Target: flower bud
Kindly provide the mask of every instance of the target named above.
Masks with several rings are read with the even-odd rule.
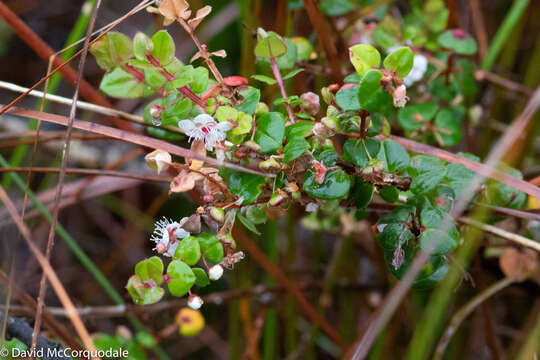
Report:
[[[212,219],[221,224],[222,223],[223,223],[225,215],[225,211],[222,208],[218,207],[211,207],[209,210],[209,215],[210,215]]]
[[[294,182],[290,182],[292,183],[288,183],[284,188],[285,191],[289,193],[294,193],[298,191],[299,189],[298,185]]]
[[[151,106],[149,112],[151,116],[155,119],[160,117],[163,110],[163,108],[156,104],[155,104]]]
[[[156,150],[144,156],[149,167],[155,170],[157,170],[158,174],[163,171],[168,169],[172,161],[172,157],[168,152],[161,150]]]
[[[229,248],[234,250],[236,247],[236,243],[232,235],[233,234],[228,233],[220,237],[219,239],[225,248]]]
[[[321,94],[325,103],[327,104],[331,104],[335,99],[335,97],[328,87],[323,87],[321,90]]]
[[[270,172],[277,173],[281,170],[281,166],[279,162],[273,156],[268,159],[259,163],[259,168],[264,171]]]
[[[311,115],[316,115],[320,110],[320,103],[319,96],[316,94],[312,92],[306,92],[300,96],[300,98],[303,102],[302,107],[305,111]]]
[[[315,124],[313,128],[313,133],[316,135],[314,136],[323,137],[329,136],[330,132],[330,130],[327,126],[322,123],[315,123]]]
[[[394,106],[395,107],[399,108],[404,107],[409,99],[406,95],[406,86],[402,84],[396,88],[394,90],[392,94],[393,98]]]
[[[213,266],[208,270],[208,275],[210,280],[216,281],[220,279],[222,276],[224,271],[222,266],[218,264]]]
[[[259,102],[256,107],[256,115],[261,115],[265,113],[269,112],[269,108],[267,104],[263,102]]]
[[[335,131],[338,127],[338,121],[336,118],[332,117],[323,117],[321,120],[322,124],[323,124],[328,128]]]
[[[203,301],[199,296],[195,295],[190,295],[188,299],[188,305],[191,309],[196,310],[200,309],[204,302]]]
[[[260,145],[255,142],[251,140],[248,141],[243,144],[247,149],[248,149],[255,152],[260,152],[261,150],[262,149]]]
[[[280,193],[279,191],[277,192],[272,194],[268,203],[271,206],[278,206],[288,199],[288,197],[285,193],[281,191]]]

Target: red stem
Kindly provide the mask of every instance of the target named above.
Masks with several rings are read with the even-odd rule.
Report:
[[[282,77],[278,66],[276,61],[274,57],[271,57],[270,60],[271,67],[275,78],[280,89],[282,97],[287,100],[287,95]],[[294,117],[293,111],[288,102],[285,102],[286,109],[288,114],[289,120],[293,123],[295,122]]]

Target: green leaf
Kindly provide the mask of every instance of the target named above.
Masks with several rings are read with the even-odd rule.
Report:
[[[201,94],[205,92],[206,91],[208,87],[209,77],[209,73],[207,69],[203,67],[198,67],[193,70],[193,77],[192,75],[193,80],[190,82],[191,90],[197,94]]]
[[[303,37],[294,37],[290,39],[296,44],[297,50],[297,61],[309,61],[314,51],[314,49],[312,45],[309,41],[309,40]]]
[[[350,186],[350,176],[340,169],[328,171],[322,184],[315,183],[315,174],[313,170],[306,171],[304,179],[303,189],[311,197],[324,200],[339,199],[347,196]]]
[[[439,131],[438,134],[442,140],[442,146],[453,146],[459,143],[462,136],[462,132],[460,122],[456,120],[451,110],[445,109],[441,109],[437,115],[435,121],[435,125]]]
[[[393,103],[393,99],[389,92],[382,89],[379,89],[364,101],[361,104],[362,108],[371,113],[380,113],[381,115],[390,116],[394,111]]]
[[[379,190],[379,195],[380,195],[382,199],[390,203],[394,203],[398,200],[399,196],[399,191],[396,187],[385,185]]]
[[[438,172],[445,173],[446,171],[445,163],[441,160],[437,158],[432,156],[422,155],[415,155],[411,160],[408,169],[409,175],[414,176],[424,173],[433,171],[434,172]]]
[[[414,234],[409,230],[405,228],[403,223],[391,223],[385,225],[382,232],[377,239],[378,241],[384,249],[393,252],[401,242],[402,248],[406,246],[409,242],[415,238]]]
[[[153,92],[147,85],[134,79],[133,76],[127,73],[120,68],[115,68],[112,72],[106,73],[100,84],[100,90],[110,96],[120,98],[136,98],[149,95]]]
[[[255,202],[262,192],[261,188],[265,183],[266,181],[264,177],[257,175],[234,171],[234,170],[223,168],[220,171],[220,175],[226,182],[231,193],[244,199],[242,203],[244,205]]]
[[[152,36],[153,50],[152,48],[151,55],[159,61],[161,66],[165,66],[172,62],[174,58],[175,54],[175,46],[174,41],[167,31],[163,30],[160,30]]]
[[[189,99],[185,98],[178,101],[172,105],[165,108],[165,110],[161,112],[162,125],[168,125],[177,126],[179,120],[187,119],[191,113],[193,109],[193,103]],[[179,94],[174,92],[173,96],[175,97]],[[164,104],[161,106],[166,106],[170,104]]]
[[[145,78],[145,82],[151,87],[155,89],[158,89],[162,87],[167,81],[164,75],[158,70],[154,68],[149,68],[151,69],[146,69],[144,72]]]
[[[253,206],[248,206],[246,210],[245,217],[251,222],[256,225],[266,223],[267,219],[268,221],[268,216],[265,210],[265,205],[251,205]]]
[[[441,46],[449,49],[453,49],[456,53],[464,55],[471,55],[476,53],[477,49],[477,44],[474,38],[460,29],[455,29],[451,30],[448,30],[442,33],[438,38],[438,42]]]
[[[466,168],[464,165],[460,164],[451,163],[447,165],[447,173],[445,177],[445,181],[453,190],[456,196],[459,197],[462,191],[467,187],[468,187],[470,182],[473,178],[475,174],[474,172]]]
[[[358,100],[361,106],[365,106],[364,104],[368,103],[372,98],[377,91],[381,89],[380,82],[382,78],[382,74],[379,70],[373,69],[369,69],[366,73],[360,82],[358,93]]]
[[[199,287],[204,287],[210,284],[210,281],[207,274],[203,269],[199,268],[192,268],[192,270],[196,278],[195,281],[195,285]]]
[[[245,227],[249,230],[257,235],[261,235],[261,234],[257,229],[255,225],[250,220],[245,217],[239,212],[236,215],[236,216]]]
[[[152,40],[148,36],[141,32],[138,32],[135,36],[133,40],[133,52],[136,58],[136,59],[140,60],[147,61],[147,55],[150,54],[154,46]]]
[[[284,81],[292,78],[298,74],[304,71],[304,69],[300,68],[298,68],[288,73],[282,77]]]
[[[279,69],[288,70],[293,68],[296,63],[297,59],[297,48],[295,42],[288,38],[284,39],[286,45],[287,51],[282,56],[276,57],[276,61]]]
[[[277,112],[269,112],[264,114],[263,114],[256,119],[257,129],[254,136],[254,141],[261,146],[261,151],[264,153],[268,153],[276,150],[282,147],[282,144],[285,132],[285,120],[281,114]]]
[[[255,113],[258,102],[259,104],[261,93],[260,95],[260,90],[254,87],[249,86],[247,89],[239,91],[240,96],[244,99],[241,103],[236,105],[235,108],[238,110],[250,115],[252,115]]]
[[[183,261],[189,265],[195,265],[199,260],[201,256],[201,251],[199,243],[197,239],[193,236],[189,236],[181,240],[175,252],[174,257],[179,259]]]
[[[394,51],[386,57],[383,63],[384,68],[388,70],[395,70],[398,77],[402,78],[406,77],[411,70],[413,66],[414,53],[412,51],[409,47],[403,47]]]
[[[380,64],[380,53],[373,46],[366,44],[358,44],[349,48],[349,53],[351,62],[358,73],[362,76],[369,70],[373,68],[378,68]]]
[[[255,74],[250,77],[258,81],[263,82],[269,85],[273,85],[277,83],[277,81],[273,78],[265,75],[259,74]]]
[[[285,54],[287,52],[287,48],[284,40],[277,34],[273,32],[267,32],[260,28],[258,30],[258,41],[256,45],[254,50],[255,56],[265,58],[278,57]]]
[[[385,162],[385,167],[389,173],[400,173],[406,170],[409,164],[410,160],[409,155],[403,146],[391,140],[385,140],[382,144],[381,153],[381,160]]]
[[[397,41],[395,37],[390,34],[380,27],[378,25],[373,32],[373,36],[374,44],[383,48],[387,49],[395,45],[396,45]]]
[[[366,208],[371,202],[374,192],[374,186],[372,183],[364,182],[361,178],[357,178],[351,192],[355,202],[356,208],[361,209]]]
[[[426,193],[434,189],[440,182],[444,177],[446,173],[446,168],[443,168],[443,171],[428,171],[421,174],[415,177],[412,182],[410,189],[413,193],[417,194],[421,194]]]
[[[457,244],[456,240],[449,236],[448,233],[437,229],[428,229],[421,234],[418,240],[421,249],[427,252],[432,252],[433,255],[442,255],[447,253],[451,251],[456,248]]]
[[[117,32],[110,32],[94,43],[90,48],[90,52],[96,57],[97,64],[106,71],[110,71],[116,67],[120,66],[130,58],[133,56],[133,49],[131,41],[127,36]]]
[[[220,263],[224,255],[224,251],[223,246],[216,236],[211,233],[202,233],[197,236],[200,246],[202,252],[205,259],[210,261],[216,264]]]
[[[370,160],[376,158],[376,157],[380,149],[381,142],[377,140],[372,138],[368,138],[364,139],[348,139],[345,143],[343,148],[344,152],[343,156],[343,160],[351,162],[357,166],[363,167],[367,165]]]
[[[297,121],[296,123],[286,126],[285,131],[285,135],[288,141],[302,139],[309,135],[310,131],[313,129],[314,123],[310,121]]]
[[[283,162],[288,163],[296,159],[310,149],[310,145],[306,140],[300,139],[294,139],[289,141],[288,141],[284,149],[284,153]]]
[[[423,122],[429,122],[434,116],[438,108],[436,104],[432,102],[425,102],[412,105],[408,105],[400,109],[398,113],[398,120],[400,124],[405,130],[410,131],[418,130],[423,127]]]
[[[336,101],[337,105],[341,107],[343,110],[350,111],[356,111],[361,109],[359,101],[359,88],[358,84],[353,86],[340,89],[336,94]]]
[[[443,211],[432,204],[428,201],[426,201],[421,210],[420,215],[420,221],[422,225],[427,228],[434,228],[439,227],[445,216]]]
[[[338,16],[343,15],[354,10],[356,5],[350,0],[322,0],[319,5],[323,13],[330,16]]]
[[[154,256],[147,259],[143,260],[136,264],[135,269],[135,274],[140,278],[142,282],[146,282],[147,280],[151,279],[158,285],[163,282],[163,272],[164,268],[162,260],[158,256]]]
[[[155,303],[159,301],[163,297],[164,293],[164,289],[160,287],[156,286],[152,287],[146,287],[143,281],[142,281],[138,275],[134,275],[129,278],[127,283],[126,288],[128,292],[132,298],[133,302],[138,305],[146,305]]]
[[[172,295],[180,297],[185,295],[191,288],[194,284],[196,279],[195,275],[192,269],[185,263],[179,260],[174,260],[168,265],[167,272],[171,279],[168,285],[169,290]]]

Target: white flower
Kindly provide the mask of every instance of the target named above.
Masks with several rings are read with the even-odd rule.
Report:
[[[232,128],[232,124],[226,121],[218,123],[215,121],[213,117],[207,114],[201,114],[196,116],[193,120],[181,120],[178,122],[178,126],[185,134],[189,136],[189,142],[193,139],[198,140],[204,140],[207,150],[211,151],[216,144],[226,139],[226,132]]]
[[[151,241],[156,242],[156,247],[154,248],[157,252],[166,256],[172,257],[174,254],[179,243],[178,240],[186,237],[190,235],[190,233],[183,229],[178,222],[174,222],[164,217],[156,222],[154,231],[151,237]]]
[[[218,264],[211,267],[208,271],[209,279],[214,281],[219,280],[222,276],[224,271],[222,266]]]
[[[306,212],[316,212],[319,206],[315,203],[313,202],[311,202],[307,204],[305,208]]]
[[[191,309],[196,310],[200,309],[204,302],[203,301],[199,296],[195,295],[190,295],[188,299],[188,305]]]
[[[392,94],[393,98],[394,107],[400,108],[405,106],[407,102],[409,99],[406,95],[406,86],[402,84],[396,88],[394,90]]]
[[[403,80],[404,83],[408,88],[416,82],[422,79],[427,69],[428,61],[426,57],[420,54],[415,54],[413,61],[413,68],[409,73]]]

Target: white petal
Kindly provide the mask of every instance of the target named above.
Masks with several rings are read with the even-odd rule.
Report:
[[[177,238],[178,239],[182,239],[187,237],[190,236],[190,233],[180,227],[175,230],[174,234]]]
[[[204,125],[210,123],[215,123],[215,121],[213,117],[207,114],[198,114],[193,120],[194,123],[198,125]]]
[[[223,132],[226,132],[232,129],[232,124],[230,122],[226,121],[225,121],[217,124],[217,129]]]
[[[183,132],[187,133],[194,130],[196,127],[194,122],[190,120],[181,120],[178,122],[178,126]]]
[[[177,241],[170,245],[168,251],[163,255],[165,255],[169,257],[175,256],[174,255],[179,244],[179,242]]]

